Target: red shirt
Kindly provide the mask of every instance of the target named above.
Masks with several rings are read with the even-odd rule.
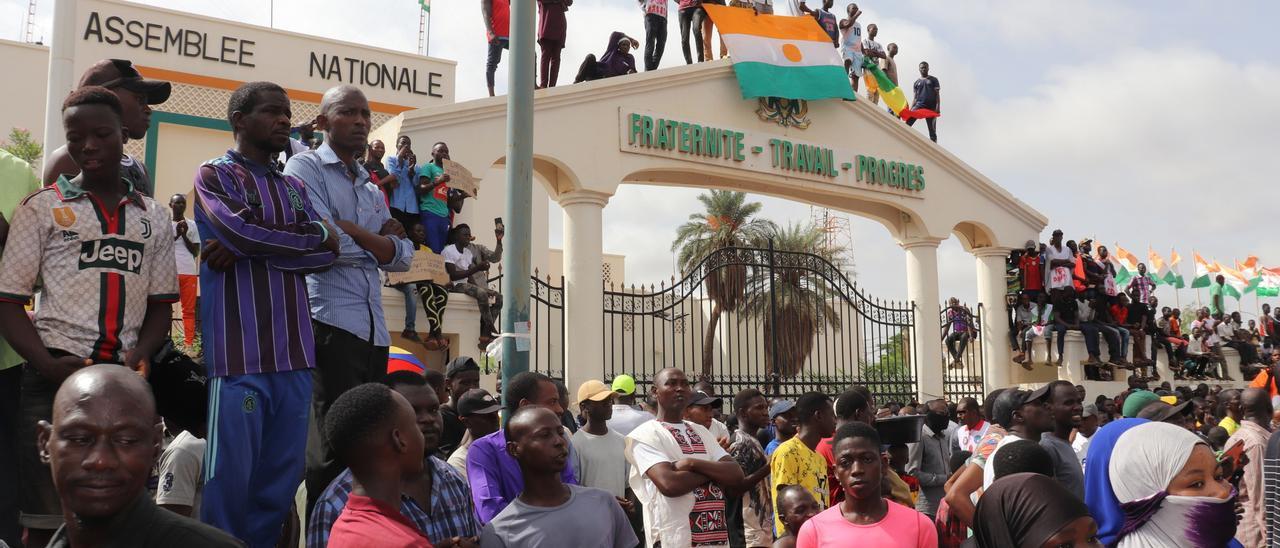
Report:
[[[1028,255],[1024,254],[1019,261],[1019,269],[1023,277],[1023,289],[1040,291],[1044,289],[1044,280],[1041,268],[1039,255]]]
[[[329,548],[401,547],[422,548],[432,548],[430,543],[406,517],[397,508],[371,498],[354,494],[349,495],[345,507],[332,527],[328,543]]]
[[[492,0],[492,8],[491,21],[493,34],[498,37],[509,37],[509,0]]]
[[[827,484],[830,492],[829,497],[830,505],[834,506],[844,498],[844,490],[835,476],[834,467],[833,438],[828,437],[821,440],[816,448],[816,452],[823,456],[828,463]]]
[[[1086,278],[1083,255],[1076,255],[1074,258],[1073,287],[1078,292],[1083,292],[1086,288],[1085,282]]]

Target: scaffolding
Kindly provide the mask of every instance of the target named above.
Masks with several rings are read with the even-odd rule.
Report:
[[[829,209],[810,206],[811,223],[825,235],[823,245],[826,250],[831,252],[832,261],[843,271],[850,275],[854,274],[853,240],[852,229],[849,217],[845,215],[835,214]]]

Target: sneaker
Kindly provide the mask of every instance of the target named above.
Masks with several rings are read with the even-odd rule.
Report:
[[[1099,365],[1102,363],[1096,356],[1090,356],[1082,362],[1081,361],[1082,365],[1091,366]],[[1060,366],[1062,362],[1061,358],[1057,361]]]
[[[953,360],[953,361],[950,365],[950,369],[959,369],[963,368],[964,364],[961,360],[957,359],[958,360]]]

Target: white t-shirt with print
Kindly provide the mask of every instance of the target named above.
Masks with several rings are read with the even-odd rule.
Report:
[[[1049,289],[1054,289],[1072,286],[1072,269],[1067,267],[1059,267],[1066,268],[1067,272],[1064,284],[1060,281],[1055,283],[1053,279],[1053,272],[1054,268],[1050,266],[1054,260],[1069,260],[1074,262],[1075,258],[1070,249],[1065,244],[1059,249],[1055,249],[1053,245],[1047,245],[1045,253],[1045,267],[1049,274]]]
[[[690,458],[709,461],[719,461],[729,455],[715,440],[701,440],[702,453],[668,455],[659,449],[640,442],[633,443],[632,453],[637,469],[643,477],[643,482],[647,497],[661,499],[665,496],[658,492],[657,487],[646,474],[649,468],[662,462],[672,463],[685,458]],[[654,512],[645,509],[644,516],[648,540],[656,538],[653,532],[662,526],[651,522],[655,519]],[[685,440],[693,439],[688,423],[663,423],[664,426],[677,430]],[[671,516],[677,522],[667,526],[689,529],[688,516]],[[701,434],[697,438],[702,439]]]

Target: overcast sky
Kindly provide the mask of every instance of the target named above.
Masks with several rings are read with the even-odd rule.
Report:
[[[941,83],[946,109],[939,123],[940,144],[1040,211],[1072,238],[1092,237],[1109,245],[1115,241],[1144,259],[1149,245],[1166,257],[1172,247],[1184,255],[1183,275],[1192,278],[1191,250],[1226,263],[1256,253],[1267,266],[1280,266],[1280,191],[1275,171],[1280,150],[1280,41],[1275,38],[1274,22],[1280,19],[1280,3],[1265,0],[1222,3],[1159,0],[1107,2],[896,0],[892,2],[862,2],[863,24],[877,23],[880,43],[898,42],[902,80],[911,82],[917,62],[927,59]],[[668,278],[673,271],[669,244],[676,226],[697,208],[696,191],[625,185],[605,210],[605,251],[626,254],[628,281],[649,283]],[[275,27],[404,51],[416,51],[418,1],[275,0]],[[434,0],[430,54],[458,61],[458,100],[484,95],[484,38],[478,0]],[[579,61],[587,52],[599,53],[612,29],[643,39],[643,20],[634,0],[576,0],[569,13],[569,39],[560,80],[571,81]],[[882,298],[905,299],[904,256],[880,225],[854,217],[850,222],[859,283]],[[269,23],[269,3],[262,0],[148,0],[144,3],[261,25]],[[952,238],[940,246],[941,294],[971,301],[976,297],[974,259]],[[19,39],[26,0],[0,0],[0,37]],[[809,219],[808,205],[762,197],[764,215],[779,222]],[[674,15],[663,67],[683,63]],[[53,0],[39,0],[36,36],[48,36]],[[550,246],[560,246],[559,212],[553,206]],[[499,90],[505,89],[506,59],[498,73]],[[1195,299],[1194,291],[1182,291],[1183,302]],[[1172,304],[1175,296],[1166,290],[1161,299]],[[1254,310],[1252,295],[1244,308]]]

